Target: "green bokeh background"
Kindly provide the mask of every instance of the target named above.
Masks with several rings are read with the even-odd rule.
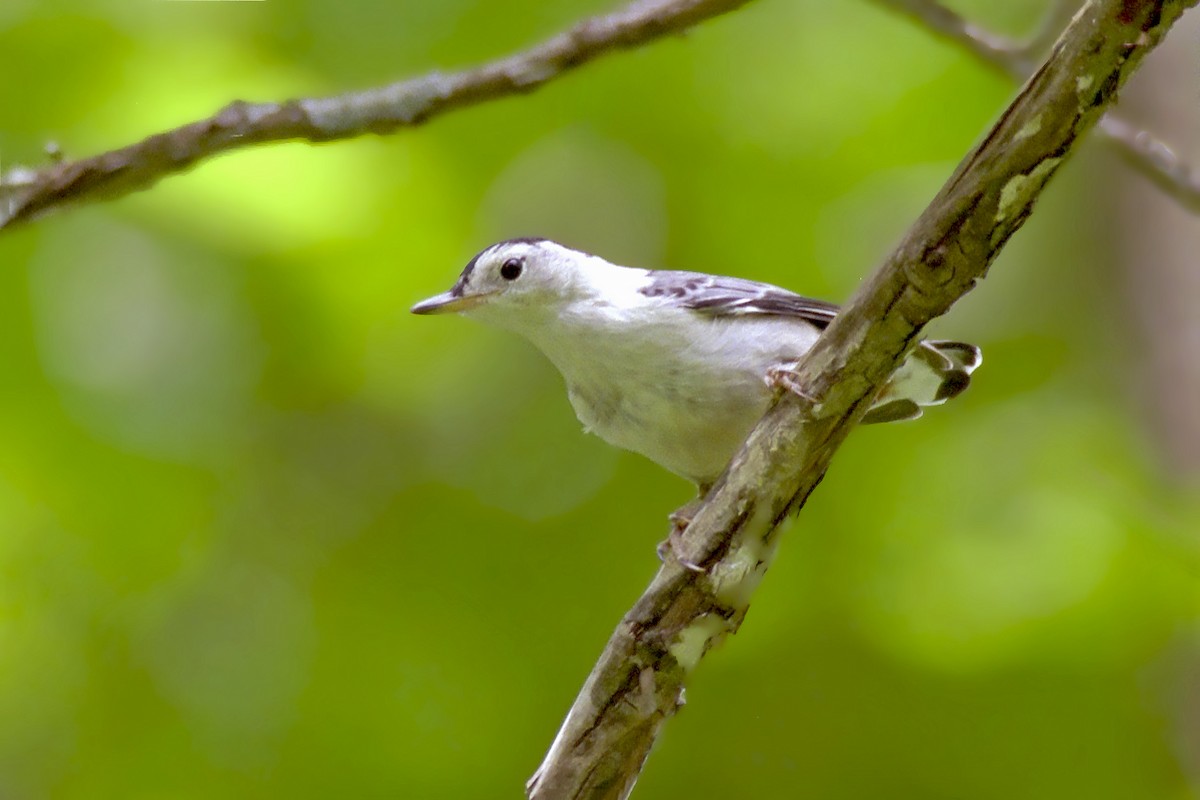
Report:
[[[667,512],[690,498],[685,482],[580,432],[555,371],[522,341],[461,320],[410,317],[408,305],[448,286],[473,252],[499,237],[544,234],[624,263],[721,272],[777,282],[819,297],[844,299],[881,258],[1015,91],[1007,81],[871,3],[763,0],[686,34],[596,63],[531,95],[455,112],[413,131],[322,146],[286,144],[229,155],[121,201],[75,209],[0,236],[0,798],[517,797],[609,633],[654,573]],[[1105,150],[1090,144],[1061,174],[986,281],[933,330],[982,344],[987,360],[970,392],[920,422],[858,431],[787,536],[741,632],[703,663],[634,793],[641,798],[1195,798],[1200,748],[1198,478],[1168,469],[1128,378],[1139,347],[1121,307],[1113,212],[1102,201],[1126,175]],[[4,0],[0,19],[0,160],[36,164],[48,139],[72,156],[90,154],[208,114],[227,101],[327,94],[483,61],[532,43],[614,2],[507,0],[164,2],[157,0]],[[975,18],[1012,35],[1035,28],[1040,1],[966,7]]]

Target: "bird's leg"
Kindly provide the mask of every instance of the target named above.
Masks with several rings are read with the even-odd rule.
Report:
[[[696,498],[672,512],[669,516],[671,526],[667,539],[659,543],[657,547],[657,553],[661,561],[665,562],[669,554],[674,555],[681,565],[690,570],[702,572],[703,568],[680,555],[680,537],[702,506],[710,487],[700,485],[698,494]]]

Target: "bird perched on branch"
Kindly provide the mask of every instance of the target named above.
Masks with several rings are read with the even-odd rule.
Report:
[[[522,238],[498,242],[473,257],[450,290],[420,302],[411,309],[414,314],[460,313],[525,336],[553,362],[565,379],[571,404],[585,428],[615,446],[642,454],[667,469],[696,483],[704,495],[765,411],[790,370],[837,314],[837,306],[763,283],[723,276],[622,267],[546,239]],[[863,422],[885,422],[919,417],[922,407],[942,403],[963,391],[982,358],[978,347],[958,342],[927,340],[916,345],[880,393]]]

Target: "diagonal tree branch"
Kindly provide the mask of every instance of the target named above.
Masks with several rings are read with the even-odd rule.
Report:
[[[973,24],[936,0],[874,0],[877,4],[907,16],[946,39],[964,47],[983,60],[999,68],[1012,77],[1022,80],[1030,74],[1036,64],[1034,60],[1056,35],[1072,3],[1057,2],[1041,31],[1028,45],[996,35]],[[1109,111],[1101,121],[1100,126],[1104,139],[1116,146],[1128,163],[1147,177],[1157,186],[1193,212],[1200,213],[1200,171],[1185,162],[1174,150],[1147,131],[1140,129],[1115,111]]]
[[[798,366],[796,378],[804,393],[783,395],[750,435],[683,535],[679,559],[704,568],[694,572],[670,558],[613,634],[528,788],[530,798],[611,800],[627,797],[663,724],[681,704],[684,683],[705,652],[738,628],[775,549],[778,523],[800,508],[822,478],[835,452],[927,322],[941,314],[980,279],[1010,236],[1023,224],[1045,184],[1114,99],[1119,88],[1185,8],[1198,0],[1090,0],[980,145],[968,155],[882,267],[862,287]]]
[[[291,100],[280,103],[233,102],[211,116],[149,137],[137,143],[88,158],[46,166],[37,170],[18,168],[0,176],[0,231],[67,204],[113,198],[150,187],[165,177],[185,171],[201,161],[221,153],[265,143],[290,140],[329,141],[371,133],[384,134],[420,124],[450,110],[516,94],[527,93],[607,53],[641,46],[747,4],[751,0],[634,0],[622,10],[582,21],[567,31],[525,51],[479,67],[450,74],[434,73],[382,87],[330,97]]]

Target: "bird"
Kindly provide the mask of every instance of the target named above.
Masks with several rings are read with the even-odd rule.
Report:
[[[620,448],[638,453],[697,485],[700,498],[707,493],[779,391],[780,383],[838,313],[836,304],[808,298],[773,285],[730,276],[620,266],[545,238],[523,237],[493,243],[470,260],[450,289],[415,304],[410,312],[420,315],[457,313],[523,336],[548,358],[564,378],[570,403],[585,430]],[[920,340],[880,392],[863,423],[916,419],[924,406],[939,405],[964,391],[982,358],[979,347],[956,341]]]

